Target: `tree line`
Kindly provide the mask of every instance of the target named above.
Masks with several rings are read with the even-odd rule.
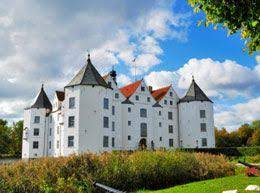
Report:
[[[260,120],[255,120],[257,121],[254,121],[250,124],[244,124],[240,126],[237,130],[230,132],[228,132],[226,128],[223,128],[219,130],[216,127],[215,129],[216,147],[232,147],[251,146],[260,146]]]
[[[21,155],[22,148],[22,144],[23,126],[23,121],[19,121],[15,123],[13,123],[10,127],[8,124],[7,120],[0,119],[0,155],[6,154],[11,155]]]

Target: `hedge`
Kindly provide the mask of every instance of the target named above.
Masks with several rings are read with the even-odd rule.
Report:
[[[11,164],[6,164],[0,165],[0,192],[7,192],[20,193],[24,192],[33,193],[39,193],[44,192],[52,193],[61,192],[65,193],[82,192],[96,192],[92,185],[94,181],[98,182],[123,191],[133,191],[141,189],[158,189],[189,182],[214,178],[221,177],[234,174],[234,165],[227,162],[224,156],[220,155],[213,155],[202,153],[192,153],[176,151],[137,151],[132,153],[126,152],[121,152],[103,153],[99,155],[87,153],[77,156],[54,158],[42,158],[25,162],[21,161]]]
[[[194,152],[200,152],[213,154],[218,155],[218,154],[222,154],[229,157],[233,156],[237,157],[244,156],[252,156],[259,155],[260,153],[260,146],[255,146],[257,147],[234,147],[216,148],[206,148],[188,149],[182,149],[183,151]]]

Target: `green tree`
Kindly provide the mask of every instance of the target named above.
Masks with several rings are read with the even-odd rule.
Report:
[[[220,26],[223,28],[228,29],[228,34],[233,34],[240,31],[242,39],[245,39],[246,46],[250,55],[255,51],[260,50],[260,21],[259,23],[260,17],[260,8],[259,1],[255,0],[188,0],[189,4],[193,7],[195,12],[203,11],[206,16],[205,20],[202,20],[198,22],[199,25],[203,23],[205,26],[209,26],[210,24],[214,24],[214,29],[216,29]]]
[[[11,142],[10,147],[10,154],[14,154],[17,155],[23,153],[21,152],[22,150],[22,144],[23,128],[23,121],[19,121],[15,123],[14,122],[10,135]]]
[[[260,129],[260,120],[257,120],[253,121],[251,125],[252,129],[256,130],[259,129]]]
[[[251,138],[249,139],[248,144],[248,145],[255,146],[260,146],[260,128],[256,130],[255,130]]]
[[[240,128],[239,126],[237,133],[238,131],[238,136],[239,136],[241,141],[241,145],[242,145],[246,146],[248,142],[249,138],[251,138],[253,134],[254,130],[251,128],[249,124],[243,124]]]
[[[10,135],[11,131],[10,127],[7,126],[8,122],[6,120],[0,119],[0,154],[8,154],[10,150],[10,145],[9,145],[11,142]]]

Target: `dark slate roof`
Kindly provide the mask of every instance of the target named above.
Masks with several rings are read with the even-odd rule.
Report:
[[[191,84],[186,94],[183,98],[180,99],[178,103],[194,101],[208,101],[213,103],[206,95],[197,84],[194,79],[193,79]]]
[[[90,55],[88,55],[87,63],[77,74],[66,87],[74,86],[79,85],[91,85],[102,86],[107,88],[109,87],[108,85],[96,69],[93,65],[90,59]]]
[[[133,105],[135,104],[128,99],[130,98],[127,98],[127,99],[120,103],[123,104],[129,104]]]
[[[42,87],[39,94],[38,94],[37,98],[35,102],[31,107],[32,108],[43,108],[52,110],[52,105],[47,95],[44,90],[44,89],[42,84]]]

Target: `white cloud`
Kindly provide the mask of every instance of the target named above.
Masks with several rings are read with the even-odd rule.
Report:
[[[147,84],[153,86],[153,89],[157,89],[161,87],[167,86],[171,84],[175,85],[174,84],[177,78],[176,73],[171,71],[161,71],[159,72],[152,72],[144,78]]]
[[[131,79],[126,75],[125,74],[121,74],[117,77],[117,81],[121,87],[122,86],[129,84],[130,82],[131,84]]]
[[[239,103],[234,105],[229,108],[229,110],[225,110],[218,113],[215,113],[215,125],[219,128],[225,127],[230,130],[232,130],[237,129],[240,125],[245,123],[249,123],[255,120],[259,120],[260,118],[260,107],[259,109],[260,103],[260,97],[258,97],[250,100],[244,103]]]

